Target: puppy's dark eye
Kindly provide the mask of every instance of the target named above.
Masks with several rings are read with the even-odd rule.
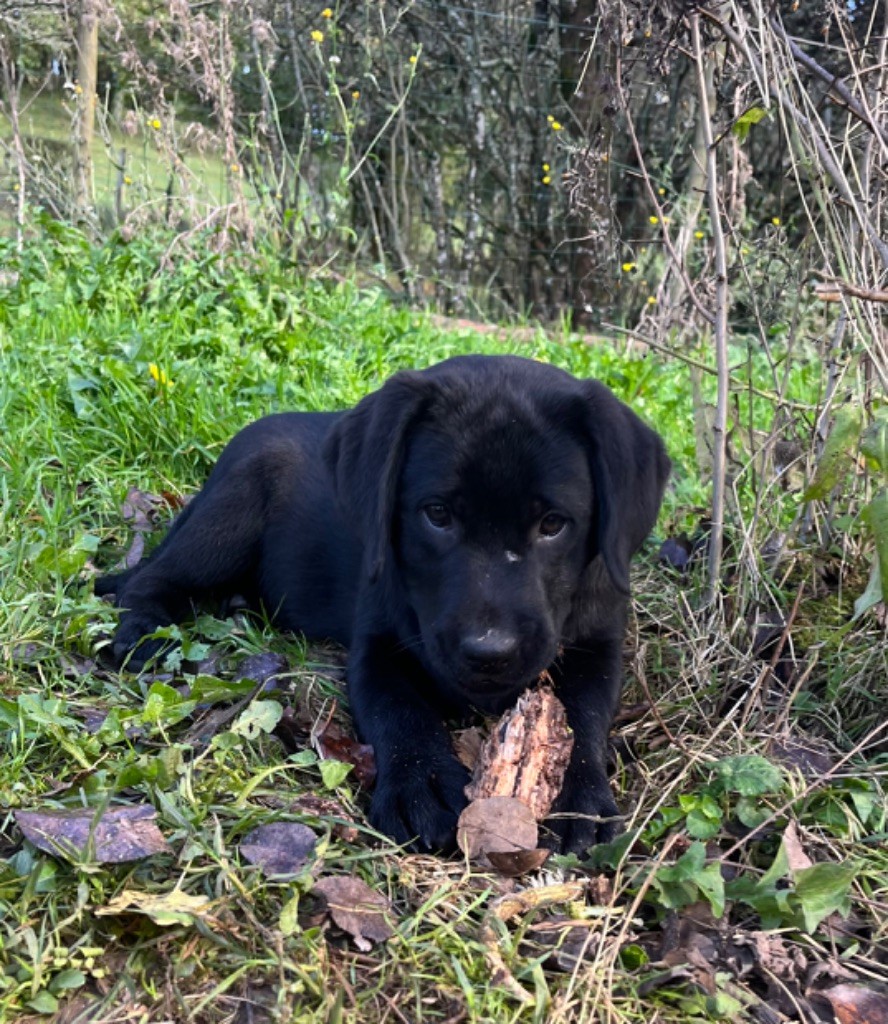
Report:
[[[422,511],[430,524],[437,529],[445,529],[451,526],[453,521],[451,512],[447,505],[440,503],[432,503],[423,507]]]
[[[552,538],[560,534],[567,524],[567,519],[556,513],[549,513],[542,518],[539,524],[539,532],[542,537],[548,538]]]

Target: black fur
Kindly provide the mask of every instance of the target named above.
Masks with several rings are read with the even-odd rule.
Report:
[[[575,735],[574,752],[552,827],[562,848],[576,851],[613,836],[617,812],[606,776],[606,739],[619,699],[630,559],[654,524],[670,465],[660,438],[598,382],[578,380],[550,366],[514,357],[467,356],[448,360],[422,372],[401,372],[347,413],[271,415],[245,428],[228,444],[202,491],[179,517],[158,550],[134,571],[98,581],[97,592],[112,594],[123,609],[114,645],[115,656],[137,666],[158,649],[144,635],[187,616],[193,599],[241,593],[273,614],[282,627],[336,640],[349,647],[349,698],[359,735],[375,748],[379,775],[370,810],[374,826],[397,840],[434,848],[451,848],[467,775],[453,754],[444,720],[476,709],[500,713],[545,669],[549,669]]]

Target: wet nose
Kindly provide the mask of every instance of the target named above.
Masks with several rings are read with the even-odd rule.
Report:
[[[469,636],[463,639],[460,645],[460,652],[466,663],[476,670],[495,671],[503,669],[508,663],[518,648],[518,637],[501,629],[490,629],[478,636]]]

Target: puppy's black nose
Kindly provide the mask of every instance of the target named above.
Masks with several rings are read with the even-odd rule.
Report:
[[[467,664],[476,670],[496,671],[504,668],[518,649],[518,637],[501,629],[490,629],[481,635],[465,637],[460,644],[460,653]]]

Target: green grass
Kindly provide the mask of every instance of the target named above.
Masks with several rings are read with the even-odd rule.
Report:
[[[171,126],[152,127],[153,115],[144,110],[134,118],[137,128],[135,135],[126,134],[109,118],[100,116],[91,149],[96,206],[100,211],[113,209],[117,190],[123,176],[122,201],[125,211],[146,204],[156,206],[164,201],[171,177],[171,162],[160,140]],[[30,202],[37,202],[46,186],[42,178],[66,186],[70,178],[74,109],[71,95],[60,92],[45,92],[23,98],[18,116],[25,150],[32,155],[33,176],[28,183]],[[177,151],[183,162],[189,185],[189,195],[208,209],[218,207],[231,200],[224,161],[214,151],[200,152],[189,146],[179,145]],[[10,189],[16,179],[10,151],[4,171],[3,191]],[[6,116],[0,119],[0,139],[8,143],[12,137],[12,124]]]
[[[684,1021],[754,1018],[755,1000],[806,999],[804,977],[782,976],[775,995],[759,962],[742,975],[719,953],[709,989],[659,961],[694,936],[714,942],[713,912],[725,908],[718,939],[736,950],[757,929],[810,963],[837,958],[861,986],[886,981],[887,900],[885,753],[858,752],[829,772],[879,718],[888,667],[882,635],[871,620],[847,625],[854,595],[821,588],[799,607],[799,672],[811,665],[798,694],[764,675],[742,618],[765,592],[791,606],[795,587],[815,572],[812,552],[798,552],[790,568],[754,587],[740,569],[724,619],[692,612],[699,579],[680,580],[655,563],[653,542],[636,572],[636,614],[627,642],[628,703],[653,697],[656,705],[623,726],[615,784],[637,845],[597,850],[594,863],[555,866],[538,881],[555,882],[565,872],[595,878],[595,896],[494,926],[506,964],[533,1001],[522,1009],[492,977],[482,937],[482,920],[510,883],[457,861],[407,855],[369,831],[365,798],[350,777],[327,788],[316,762],[258,727],[252,738],[233,694],[239,660],[250,653],[275,650],[291,664],[291,684],[252,711],[296,710],[307,721],[342,711],[339,652],[280,635],[259,621],[203,619],[184,630],[187,655],[216,659],[204,670],[233,695],[213,706],[232,715],[204,739],[192,732],[199,712],[177,687],[190,678],[181,668],[154,680],[111,671],[101,659],[116,613],[90,593],[93,576],[116,562],[133,538],[120,507],[129,487],[177,495],[194,492],[231,434],[254,417],[281,408],[322,409],[350,405],[400,367],[420,367],[455,353],[516,351],[604,379],[664,434],[677,468],[659,530],[694,521],[706,496],[694,470],[693,405],[683,366],[653,357],[629,360],[611,345],[590,347],[566,336],[518,342],[439,328],[374,291],[309,278],[270,256],[218,255],[211,242],[163,262],[168,239],[111,240],[99,247],[50,222],[20,257],[4,248],[0,324],[0,771],[0,1021],[59,1013],[59,1020],[247,1020],[244,1004],[254,1004],[255,1021]],[[12,815],[21,808],[104,805],[152,804],[171,852],[119,866],[49,856],[23,840]],[[320,874],[354,874],[392,899],[396,935],[364,952],[325,922],[309,892]],[[266,879],[238,853],[251,827],[272,821],[307,821],[321,837],[317,858],[295,880]],[[207,905],[175,924],[159,924],[149,913],[103,913],[118,895],[132,892],[207,897]],[[775,735],[815,746],[825,760],[814,773],[772,745]],[[572,921],[590,938],[581,965],[554,962]],[[779,861],[788,824],[795,824],[814,871]],[[820,366],[800,359],[792,398],[806,403],[817,390]],[[768,505],[773,525],[792,520],[799,495],[787,494]],[[306,793],[336,799],[339,808],[299,809]],[[758,430],[770,425],[768,404],[750,397]],[[824,911],[854,909],[844,932]],[[358,833],[341,839],[333,829],[353,819]],[[756,387],[769,388],[766,372],[754,368]],[[754,496],[741,481],[743,509]]]

